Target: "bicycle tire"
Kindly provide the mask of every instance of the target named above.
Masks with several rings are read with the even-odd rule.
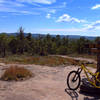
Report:
[[[81,82],[81,78],[79,73],[76,71],[72,71],[68,74],[67,79],[67,85],[70,90],[77,90],[79,87]],[[73,73],[74,75],[75,73],[74,78],[76,74],[77,78],[79,81],[78,83],[74,88],[69,85],[72,85],[68,82],[71,80],[70,77]],[[75,83],[77,81],[76,79]]]

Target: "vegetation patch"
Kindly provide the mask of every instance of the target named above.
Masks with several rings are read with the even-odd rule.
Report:
[[[97,60],[97,55],[95,53],[94,55],[84,54],[72,53],[73,54],[68,54],[68,56],[73,57],[80,57],[90,59]]]
[[[66,58],[58,56],[30,56],[20,55],[22,56],[18,55],[20,56],[16,55],[14,56],[9,56],[5,58],[0,59],[0,63],[1,62],[8,64],[11,63],[9,64],[13,63],[12,64],[14,63],[19,64],[34,64],[39,65],[52,66],[50,67],[54,66],[67,65],[65,66],[70,65],[81,65],[81,63],[85,63],[86,61],[75,60],[74,58]],[[90,63],[86,66],[90,66],[94,67],[97,65],[93,63],[94,64],[90,64]]]
[[[12,63],[21,64],[30,64],[43,65],[52,66],[67,65],[71,64],[71,62],[66,58],[55,56],[21,56],[15,55],[17,56],[9,56],[5,58],[0,59],[0,63],[1,62],[8,64],[12,64],[10,63],[14,64]]]
[[[1,62],[8,63],[6,64],[11,63],[26,64],[32,64],[41,65],[52,66],[67,65],[75,65],[79,63],[73,59],[66,58],[55,56],[11,56],[9,57],[8,57],[1,59]]]
[[[22,80],[32,77],[33,73],[32,75],[31,71],[28,71],[30,70],[23,68],[25,67],[12,66],[7,69],[6,70],[2,76],[1,77],[2,80],[7,81],[15,80],[16,81]]]
[[[82,62],[81,61],[70,58],[66,58],[69,63],[73,65],[78,65]]]

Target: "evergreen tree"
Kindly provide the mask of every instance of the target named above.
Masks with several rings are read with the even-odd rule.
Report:
[[[0,33],[0,52],[3,58],[4,56],[5,58],[6,54],[8,47],[8,37],[6,33],[2,33],[1,35]]]
[[[25,40],[24,31],[22,27],[19,28],[19,33],[17,37],[19,38],[17,38],[18,46],[18,52],[21,54],[25,53],[24,52],[25,44]]]

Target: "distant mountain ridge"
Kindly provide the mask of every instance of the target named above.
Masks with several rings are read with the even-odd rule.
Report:
[[[92,37],[94,36],[86,36],[74,35],[68,35],[69,38],[74,39],[79,39],[81,37],[85,37],[86,39],[93,40],[97,37],[96,36]]]
[[[79,39],[81,37],[85,37],[86,39],[93,40],[97,37],[95,36],[87,36],[75,35],[59,35],[62,37],[60,38],[67,37],[71,39]],[[36,33],[32,33],[32,37],[36,38],[40,35],[43,36],[43,37],[47,35],[48,34],[42,34]],[[16,36],[18,33],[7,33],[8,35],[12,35]],[[58,35],[53,35],[49,34],[53,37],[56,37]],[[25,35],[26,37],[28,33],[24,33]]]

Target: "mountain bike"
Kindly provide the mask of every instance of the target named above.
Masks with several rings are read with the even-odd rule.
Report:
[[[68,74],[67,79],[67,85],[70,90],[74,90],[78,89],[81,83],[81,76],[80,75],[83,70],[87,78],[89,83],[96,88],[100,88],[100,86],[96,83],[100,83],[100,80],[98,78],[100,75],[100,73],[98,72],[94,73],[90,71],[90,70],[86,68],[85,64],[81,64],[81,67],[76,70],[78,71],[72,71]],[[90,78],[90,76],[91,76],[91,77]]]

